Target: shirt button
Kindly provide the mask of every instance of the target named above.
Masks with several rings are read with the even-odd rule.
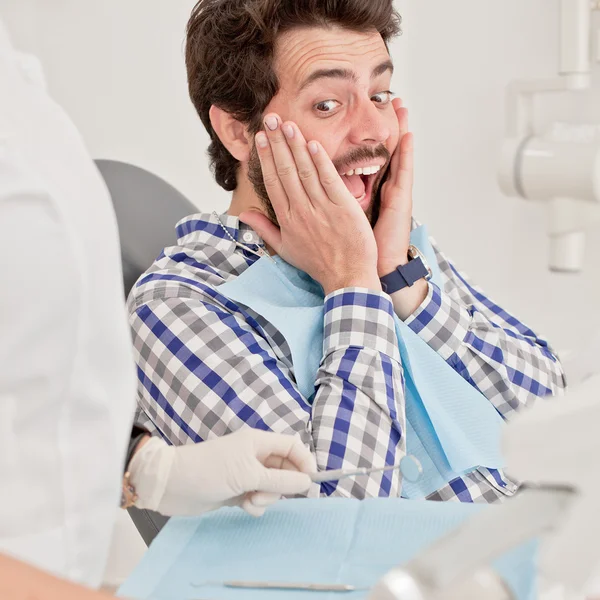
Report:
[[[254,241],[254,237],[252,233],[248,231],[243,234],[243,239],[246,243],[250,243]]]

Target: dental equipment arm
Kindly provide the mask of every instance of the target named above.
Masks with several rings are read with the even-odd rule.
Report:
[[[509,84],[507,96],[507,130],[502,152],[499,180],[502,191],[508,196],[547,201],[549,205],[550,269],[559,272],[576,272],[582,270],[585,247],[585,231],[595,222],[600,220],[600,128],[599,124],[583,125],[556,123],[543,135],[534,134],[534,100],[537,95],[552,92],[575,92],[589,89],[591,84],[591,44],[592,8],[589,0],[560,0],[561,24],[560,77],[548,80],[517,81]]]
[[[573,490],[567,486],[526,486],[512,499],[499,507],[491,507],[472,518],[457,530],[444,537],[403,567],[396,568],[386,574],[373,590],[370,600],[466,600],[471,598],[479,600],[508,600],[512,598],[509,591],[488,567],[491,562],[506,552],[534,538],[551,531],[562,514],[569,508],[574,496]]]
[[[492,506],[426,550],[405,566],[390,571],[373,590],[370,600],[447,600],[460,597],[456,592],[457,586],[469,581],[469,576],[488,566],[492,560],[525,541],[536,537],[542,540],[540,573],[548,583],[559,584],[572,594],[580,594],[600,561],[600,512],[597,507],[600,490],[600,469],[598,465],[600,442],[596,432],[600,418],[600,377],[594,377],[566,398],[544,400],[518,416],[507,427],[504,439],[507,472],[517,479],[537,484],[526,484],[515,497],[498,506]],[[478,588],[481,600],[505,600],[511,597],[507,589],[502,591],[496,581],[494,590]]]
[[[505,456],[510,470],[520,480],[563,484],[572,487],[576,493],[571,509],[563,516],[554,533],[544,545],[541,558],[540,571],[547,578],[562,584],[574,592],[581,592],[594,570],[600,563],[600,512],[597,507],[600,494],[600,469],[597,462],[600,452],[600,439],[597,432],[600,421],[600,377],[596,376],[586,382],[566,398],[541,402],[515,420],[507,429],[505,437]]]

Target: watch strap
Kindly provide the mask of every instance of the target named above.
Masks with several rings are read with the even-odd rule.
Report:
[[[400,265],[391,273],[385,276],[380,279],[383,291],[388,294],[392,294],[405,288],[413,285],[419,280],[428,277],[430,271],[419,256],[404,265]]]

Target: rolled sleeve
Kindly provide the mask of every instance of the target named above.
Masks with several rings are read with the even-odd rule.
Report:
[[[345,288],[329,294],[325,299],[323,357],[341,348],[354,347],[365,347],[383,353],[399,363],[400,357],[394,321],[394,308],[390,297],[383,292],[379,293],[364,288]]]
[[[471,320],[471,316],[466,308],[441,291],[435,283],[429,281],[429,290],[426,298],[419,307],[405,322],[409,327],[446,360],[453,356],[464,342],[468,332]]]

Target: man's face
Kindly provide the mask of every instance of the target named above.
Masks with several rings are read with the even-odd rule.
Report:
[[[321,143],[336,167],[351,194],[355,197],[369,217],[378,210],[374,203],[391,158],[399,140],[399,125],[391,101],[390,86],[392,67],[389,54],[379,33],[358,33],[345,29],[312,27],[295,29],[280,36],[276,46],[274,67],[280,82],[280,90],[266,109],[265,114],[275,112],[285,121],[292,121],[297,124],[307,141],[316,140]],[[271,218],[275,216],[264,186],[258,154],[254,148],[248,167],[250,180]],[[367,169],[367,174],[350,174],[357,169]]]

